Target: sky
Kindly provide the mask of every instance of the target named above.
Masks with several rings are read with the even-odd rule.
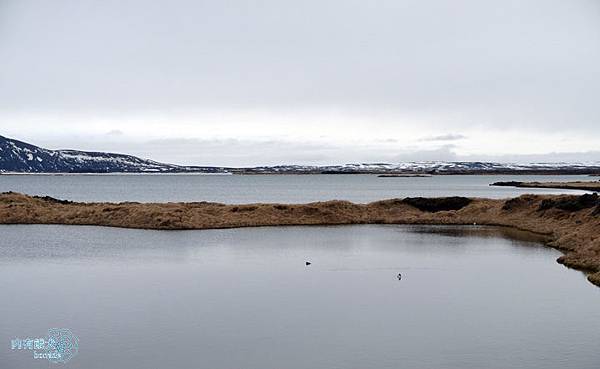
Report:
[[[483,160],[513,162],[548,161],[600,161],[600,2],[596,0],[360,0],[247,1],[159,0],[0,0],[0,134],[46,147],[121,152],[178,164],[241,166],[287,164],[338,164],[352,162],[394,162],[420,160]]]

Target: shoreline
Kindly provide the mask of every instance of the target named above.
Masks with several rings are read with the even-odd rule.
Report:
[[[584,272],[590,282],[600,287],[600,198],[596,195],[525,195],[509,199],[466,198],[462,197],[389,199],[365,204],[358,204],[338,200],[301,204],[255,204],[233,205],[204,202],[172,203],[85,203],[60,200],[49,197],[35,197],[13,192],[0,194],[0,224],[55,224],[105,226],[128,228],[166,230],[217,229],[264,226],[376,224],[472,225],[508,227],[537,234],[546,238],[545,245],[557,249],[564,254],[556,260],[561,264]]]
[[[558,189],[577,190],[581,190],[595,192],[600,192],[600,181],[585,181],[563,182],[529,182],[510,181],[506,182],[496,182],[489,185],[491,186],[504,187],[527,188],[535,188]]]
[[[316,175],[371,175],[376,176],[383,175],[415,177],[454,176],[577,176],[598,177],[600,175],[597,171],[581,170],[521,170],[517,171],[509,170],[493,170],[489,171],[483,170],[457,171],[459,170],[445,171],[419,171],[415,172],[411,171],[404,172],[390,171],[267,171],[263,172],[253,171],[233,170],[228,172],[195,172],[191,171],[171,172],[147,171],[131,172],[27,172],[0,171],[0,176],[103,176],[138,175],[142,176],[146,175],[155,176],[184,175],[213,176],[293,176]]]

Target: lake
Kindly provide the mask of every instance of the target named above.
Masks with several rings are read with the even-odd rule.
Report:
[[[326,227],[279,227],[194,231],[149,231],[77,226],[0,225],[0,369],[24,369],[56,367],[43,359],[33,359],[31,351],[11,350],[11,338],[43,336],[48,328],[70,328],[79,338],[79,354],[64,367],[88,369],[124,368],[257,369],[412,368],[435,369],[469,368],[578,369],[600,367],[600,289],[587,282],[583,274],[555,263],[560,252],[542,246],[527,234],[495,228],[471,227],[367,225]],[[82,191],[69,186],[60,197],[84,196]],[[35,180],[61,181],[61,177],[46,177]],[[98,200],[108,192],[91,191]],[[118,177],[124,181],[139,181],[138,177]],[[259,177],[244,177],[243,181],[260,181]],[[269,199],[257,193],[252,201]],[[309,177],[293,177],[302,182]]]
[[[500,198],[513,197],[526,193],[550,194],[557,193],[584,193],[584,191],[547,189],[532,189],[501,187],[490,187],[489,184],[498,181],[588,181],[594,179],[585,175],[551,176],[538,175],[530,176],[506,175],[462,175],[436,176],[425,178],[380,178],[374,175],[174,175],[0,175],[0,192],[15,191],[33,195],[44,195],[76,201],[101,201],[112,202],[129,201],[152,202],[207,201],[235,204],[263,202],[302,203],[337,199],[363,203],[385,199],[418,196],[432,197],[441,196],[458,196]]]

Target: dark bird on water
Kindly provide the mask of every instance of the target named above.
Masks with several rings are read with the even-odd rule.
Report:
[[[400,272],[397,276],[398,280],[401,280],[402,278],[402,276]]]
[[[307,261],[305,263],[306,267],[307,266],[311,265],[311,262]]]

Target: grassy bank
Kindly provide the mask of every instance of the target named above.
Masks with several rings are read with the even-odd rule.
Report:
[[[230,205],[202,202],[178,203],[79,203],[54,199],[49,197],[34,197],[12,192],[0,194],[0,224],[47,224],[94,225],[133,228],[170,230],[227,228],[261,226],[296,225],[385,224],[470,224],[507,226],[547,236],[547,244],[562,251],[564,255],[559,258],[558,262],[586,273],[590,282],[600,286],[600,200],[596,195],[571,196],[565,195],[528,195],[506,200],[455,197],[447,198],[414,198],[383,200],[367,204],[356,204],[345,201],[332,201],[303,204],[262,204]]]

